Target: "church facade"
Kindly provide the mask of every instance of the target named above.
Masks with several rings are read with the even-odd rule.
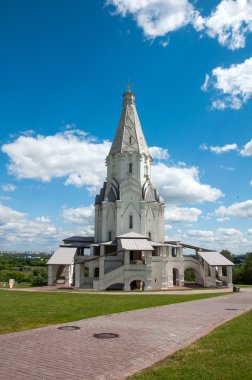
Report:
[[[109,153],[106,159],[107,173],[107,178],[95,200],[95,214],[94,237],[72,237],[64,240],[64,244],[59,247],[48,262],[48,285],[73,286],[77,288],[82,288],[98,290],[117,289],[127,290],[138,289],[147,290],[164,289],[184,285],[184,273],[189,268],[193,269],[196,283],[205,287],[226,286],[232,286],[232,263],[218,252],[177,242],[165,241],[164,230],[164,201],[152,184],[151,173],[152,160],[141,126],[135,104],[135,96],[130,90],[123,94],[123,106],[118,128]],[[192,249],[193,255],[187,256],[183,254],[183,248]]]

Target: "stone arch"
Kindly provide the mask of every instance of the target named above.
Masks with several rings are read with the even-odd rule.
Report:
[[[201,273],[200,269],[200,265],[192,262],[193,263],[187,263],[184,267],[184,278],[186,274],[185,272],[190,269],[190,270],[194,271],[195,277],[195,281],[194,279],[195,284],[199,285],[203,285],[204,284],[204,280]],[[189,282],[186,280],[185,278],[185,282]]]
[[[137,289],[142,290],[144,290],[145,285],[145,281],[138,279],[136,280],[134,280],[130,281],[130,289],[133,290]]]

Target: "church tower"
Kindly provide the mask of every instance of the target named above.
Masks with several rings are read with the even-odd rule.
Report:
[[[135,94],[128,90],[123,96],[123,103],[122,112],[117,131],[109,153],[106,159],[107,171],[107,179],[95,201],[95,242],[103,242],[112,240],[117,236],[127,233],[132,232],[147,236],[152,240],[158,242],[164,242],[164,203],[157,191],[153,186],[151,180],[151,169],[152,159],[148,149],[138,116],[135,103]]]

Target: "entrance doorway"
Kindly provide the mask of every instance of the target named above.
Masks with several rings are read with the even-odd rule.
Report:
[[[179,285],[179,273],[178,269],[174,268],[173,269],[173,285]]]

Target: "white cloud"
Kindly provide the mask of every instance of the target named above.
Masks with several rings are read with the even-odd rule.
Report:
[[[184,239],[190,244],[207,248],[213,250],[221,251],[222,249],[226,249],[230,250],[233,254],[240,254],[246,252],[251,247],[252,239],[244,237],[244,233],[234,228],[218,228],[214,230],[190,230],[184,235]]]
[[[3,191],[8,192],[12,192],[16,190],[16,186],[11,184],[5,184],[7,185],[3,185],[1,186]]]
[[[240,109],[249,99],[252,95],[252,57],[247,59],[242,63],[238,64],[234,64],[227,68],[219,67],[212,70],[211,78],[208,83],[208,89],[211,88],[215,91],[215,98],[212,103],[212,107],[216,109],[223,110],[227,108],[236,109]]]
[[[22,250],[25,250],[32,246],[32,249],[38,249],[42,247],[45,249],[50,249],[55,248],[61,239],[58,228],[53,225],[48,217],[42,216],[32,220],[29,219],[26,213],[20,212],[12,209],[3,205],[0,205],[0,238],[1,246],[6,249],[13,250],[22,247]]]
[[[237,144],[233,143],[234,144],[227,144],[223,146],[209,146],[208,148],[207,144],[201,144],[199,147],[200,150],[208,150],[216,154],[220,154],[232,151],[233,150],[238,150],[238,148]]]
[[[247,143],[246,143],[240,153],[241,155],[245,157],[246,156],[252,156],[252,140],[251,140]]]
[[[238,202],[231,205],[229,207],[221,206],[215,211],[216,215],[218,215],[222,217],[225,216],[229,216],[239,218],[252,218],[252,200],[248,200],[243,202]]]
[[[224,195],[219,189],[210,187],[210,185],[202,184],[199,179],[199,172],[198,168],[194,167],[189,168],[185,167],[171,167],[162,163],[159,163],[153,166],[153,180],[160,192],[162,196],[166,199],[167,203],[179,204],[184,203],[201,203],[205,201],[215,201]]]
[[[64,209],[63,212],[63,217],[64,221],[82,225],[93,225],[94,223],[94,207],[95,206],[91,205],[86,207],[72,208]]]
[[[230,220],[230,218],[228,217],[223,217],[221,218],[217,218],[216,221],[222,223]]]
[[[252,181],[251,179],[250,184],[252,187]]]
[[[196,208],[177,207],[175,206],[166,205],[165,212],[165,222],[171,223],[186,222],[197,222],[199,217],[202,213],[202,211]]]
[[[154,146],[149,148],[149,151],[153,159],[160,160],[167,160],[169,157],[168,149],[166,149],[159,147]]]
[[[47,182],[54,178],[67,177],[65,183],[68,185],[72,184],[78,187],[85,185],[90,186],[100,186],[103,179],[106,173],[105,162],[105,158],[108,153],[111,143],[107,141],[97,142],[93,138],[89,138],[85,132],[77,131],[66,131],[52,136],[38,136],[34,137],[20,136],[13,142],[2,146],[2,151],[9,156],[10,162],[8,165],[8,172],[18,178],[36,179]]]
[[[220,44],[227,47],[232,50],[244,47],[245,45],[245,37],[247,33],[252,31],[252,4],[251,0],[222,0],[209,16],[204,18],[198,13],[195,19],[194,24],[195,29],[201,32],[204,31],[212,38],[217,38]]]
[[[249,235],[252,235],[252,229],[248,229],[247,232]]]
[[[167,33],[172,32],[192,22],[195,12],[193,5],[187,0],[107,0],[106,3],[114,6],[116,10],[113,14],[119,14],[124,17],[131,14],[136,21],[138,26],[142,29],[146,37],[151,38],[165,36]]]
[[[210,148],[209,148],[211,152],[218,154],[220,154],[232,151],[233,150],[237,150],[238,148],[237,144],[233,143],[234,144],[228,144],[224,146],[210,146]]]
[[[8,167],[9,173],[20,179],[22,178],[37,179],[44,182],[49,181],[53,178],[57,178],[64,177],[66,185],[73,185],[78,187],[87,186],[93,195],[101,185],[106,176],[105,159],[109,151],[111,144],[109,141],[97,142],[94,138],[90,139],[85,132],[75,131],[68,131],[63,133],[59,133],[53,136],[41,136],[31,137],[21,136],[11,143],[3,145],[2,151],[8,155],[10,160]],[[197,167],[187,168],[183,162],[177,167],[172,167],[158,161],[152,168],[153,178],[156,185],[162,195],[171,203],[181,203],[185,202],[194,203],[200,203],[206,201],[214,201],[224,195],[219,189],[213,188],[209,185],[202,184],[199,179],[199,171]],[[155,158],[159,160],[168,158],[168,153],[167,149],[156,147],[151,147],[150,150]]]
[[[208,238],[214,236],[213,231],[207,230],[190,230],[187,232],[187,236],[192,237],[206,237]]]

